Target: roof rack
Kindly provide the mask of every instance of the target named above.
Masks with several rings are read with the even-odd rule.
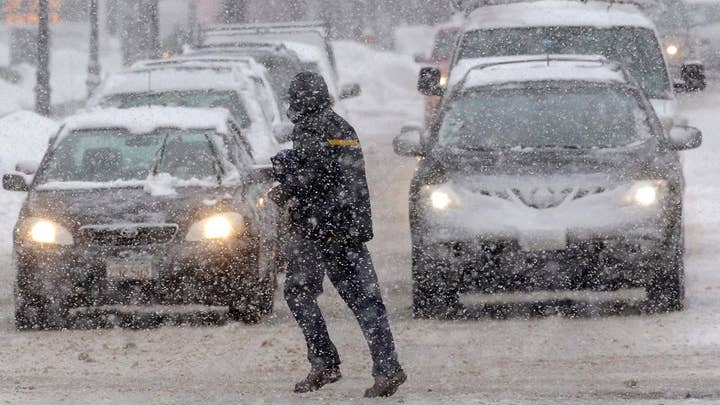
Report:
[[[481,63],[472,67],[465,72],[462,79],[458,81],[456,86],[463,89],[469,76],[474,71],[486,69],[491,67],[518,64],[532,62],[547,62],[548,66],[553,62],[595,62],[609,67],[615,71],[623,71],[625,76],[628,77],[628,75],[621,64],[598,55],[590,55],[586,56],[574,55],[553,55],[548,54],[544,55],[530,56],[526,58],[509,59],[501,61]]]

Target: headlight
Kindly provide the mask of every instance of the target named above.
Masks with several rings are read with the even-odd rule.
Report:
[[[445,191],[437,190],[432,193],[430,197],[432,206],[436,209],[440,210],[444,210],[448,208],[452,201],[449,195]]]
[[[426,200],[428,205],[435,210],[442,211],[456,207],[461,205],[460,199],[451,187],[447,185],[437,186],[431,186],[429,185],[424,187]]]
[[[242,216],[236,213],[225,213],[213,215],[201,221],[195,222],[190,228],[186,237],[186,241],[195,242],[205,240],[223,240],[228,239],[234,236],[241,236],[245,230],[245,224]]]
[[[48,220],[35,218],[36,219],[29,219],[21,232],[25,238],[33,242],[46,245],[58,245],[69,246],[74,244],[73,238],[69,231],[64,227]]]
[[[651,207],[659,202],[664,191],[665,183],[664,181],[649,181],[647,182],[639,182],[634,185],[626,197],[626,202],[633,205],[638,205],[644,207]]]
[[[439,82],[440,86],[446,86],[448,82],[448,77],[446,75],[442,75]]]
[[[678,54],[679,50],[679,48],[675,45],[668,45],[666,49],[666,53],[671,56],[674,56]]]

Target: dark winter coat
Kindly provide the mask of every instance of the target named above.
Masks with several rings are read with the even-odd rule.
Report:
[[[332,102],[325,82],[321,76],[311,73],[301,73],[294,80],[290,90],[290,110],[289,115],[295,124],[292,140],[294,145],[293,150],[280,153],[273,160],[281,189],[275,192],[284,196],[281,200],[290,201],[289,208],[291,220],[294,230],[311,239],[347,243],[362,243],[373,239],[370,199],[366,176],[363,152],[355,130],[341,117],[332,110]]]

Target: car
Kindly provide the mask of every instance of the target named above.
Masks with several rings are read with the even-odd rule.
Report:
[[[453,58],[448,86],[452,87],[468,70],[485,60],[510,56],[549,54],[578,54],[601,55],[624,64],[640,84],[668,129],[677,118],[677,101],[674,95],[674,87],[668,72],[668,66],[653,23],[637,6],[630,4],[596,1],[583,2],[558,0],[541,0],[533,2],[523,2],[481,7],[469,13]],[[441,73],[437,68],[422,68],[418,85],[419,90],[426,95],[435,95],[443,91],[440,81]],[[684,67],[687,72],[700,71],[699,67],[691,64]]]
[[[269,42],[285,46],[296,54],[300,59],[303,65],[303,70],[308,70],[320,74],[326,79],[330,93],[335,101],[339,101],[356,97],[360,95],[361,91],[359,84],[340,85],[334,52],[329,40],[329,27],[323,22],[299,22],[294,23],[229,24],[209,26],[202,30],[200,43],[204,46],[224,46],[250,42]]]
[[[197,108],[225,108],[233,114],[235,122],[244,133],[252,148],[252,155],[259,164],[270,164],[270,158],[284,148],[278,141],[282,136],[268,119],[268,114],[259,101],[254,81],[244,73],[232,67],[212,66],[201,64],[196,66],[160,66],[134,69],[111,75],[104,81],[87,104],[87,108],[128,108],[152,105]]]
[[[286,110],[289,104],[287,91],[294,76],[303,70],[302,62],[296,53],[281,44],[256,42],[243,42],[226,45],[210,46],[197,45],[185,50],[184,54],[188,56],[250,56],[266,68],[270,80],[277,99],[281,101],[281,110]]]
[[[287,116],[281,112],[281,99],[276,97],[276,92],[273,88],[266,69],[253,58],[245,56],[192,55],[164,59],[140,61],[134,64],[131,69],[138,70],[153,68],[184,67],[207,68],[224,68],[233,69],[237,75],[241,75],[247,78],[255,94],[254,98],[259,101],[266,119],[272,126],[279,143],[289,142],[289,136],[293,129],[293,125]]]
[[[423,136],[419,128],[407,127],[394,141],[396,154],[420,158],[409,193],[412,245],[413,311],[418,318],[450,315],[458,306],[459,293],[480,291],[490,293],[540,290],[646,288],[650,308],[674,310],[682,308],[684,292],[683,271],[683,208],[684,175],[678,151],[699,147],[703,136],[698,129],[680,125],[666,132],[640,85],[621,65],[599,56],[547,55],[517,57],[498,62],[484,62],[469,69],[446,96],[432,128]]]
[[[445,86],[449,77],[450,63],[453,56],[455,46],[460,32],[460,28],[456,26],[445,26],[438,29],[434,40],[431,54],[429,59],[422,55],[416,56],[416,62],[424,64],[430,64],[439,68],[441,76],[439,84]],[[430,96],[426,98],[425,109],[425,119],[426,125],[428,125],[438,106],[440,101],[439,97],[435,96]]]
[[[272,181],[266,167],[256,165],[232,115],[226,110],[157,107],[89,111],[67,118],[49,148],[32,180],[19,173],[4,174],[3,185],[6,190],[28,192],[14,231],[14,256],[17,273],[15,322],[18,329],[66,327],[71,309],[112,305],[158,305],[195,304],[228,306],[231,319],[253,323],[272,312],[276,271],[277,214],[271,204],[264,204],[265,193]]]
[[[639,6],[656,25],[661,42],[670,70],[671,78],[683,84],[686,89],[697,90],[704,90],[706,86],[705,65],[697,45],[691,38],[691,25],[687,8],[683,0],[654,0],[638,2]]]

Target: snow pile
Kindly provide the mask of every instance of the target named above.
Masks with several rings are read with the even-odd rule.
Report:
[[[7,147],[0,149],[0,174],[5,174],[14,171],[16,163],[23,161],[39,162],[48,146],[48,139],[58,131],[59,126],[56,122],[28,111],[20,111],[0,119],[0,140]],[[25,193],[11,192],[0,190],[0,254],[9,254],[11,248],[12,230],[16,221],[20,207],[25,197]]]
[[[423,97],[416,91],[416,83],[420,65],[416,64],[409,55],[401,55],[396,53],[376,50],[355,42],[338,41],[334,43],[341,83],[359,83],[362,88],[362,96],[348,100],[344,104],[356,115],[370,115],[391,114],[403,116],[407,120],[421,122],[423,114]]]

